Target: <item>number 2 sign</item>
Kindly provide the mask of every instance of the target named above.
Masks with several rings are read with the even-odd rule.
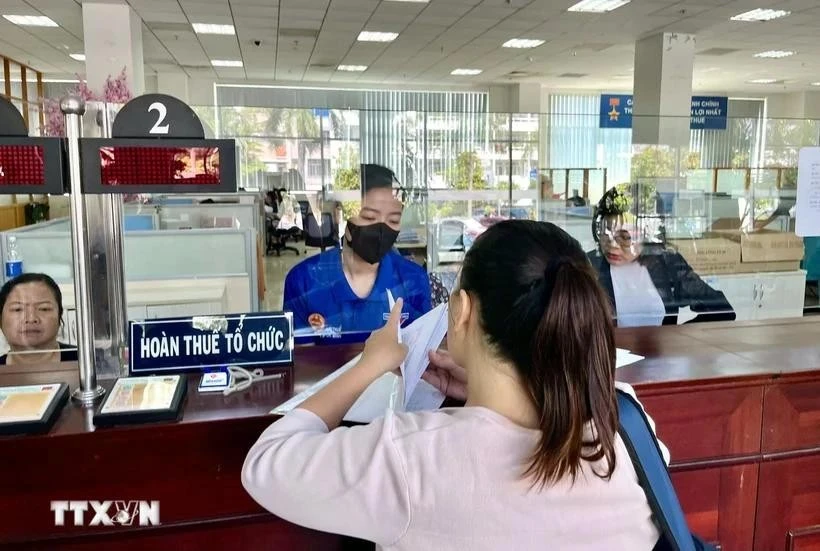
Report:
[[[147,94],[133,99],[126,104],[116,116],[112,128],[112,138],[171,138],[204,139],[205,133],[201,122],[191,107],[175,97],[163,94]]]

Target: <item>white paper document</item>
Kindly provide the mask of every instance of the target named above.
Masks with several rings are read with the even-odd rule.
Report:
[[[401,332],[401,338],[408,349],[407,357],[401,366],[402,379],[404,387],[403,398],[403,403],[408,404],[422,376],[428,365],[428,355],[431,350],[436,350],[444,339],[447,331],[447,315],[448,309],[447,304],[441,304],[415,321]]]
[[[616,348],[616,369],[622,367],[635,363],[644,359],[644,357],[639,355],[633,354],[629,351],[624,349]]]
[[[800,149],[799,154],[797,174],[797,185],[795,213],[795,234],[801,237],[809,237],[820,236],[820,147],[805,147]]]
[[[386,410],[391,409],[398,411],[420,411],[437,409],[445,401],[445,396],[437,389],[420,378],[428,366],[428,352],[438,348],[446,334],[447,326],[447,304],[442,304],[401,330],[401,338],[408,347],[408,354],[401,367],[402,377],[398,377],[393,373],[387,373],[375,381],[363,392],[344,417],[345,421],[366,423],[383,416]],[[346,371],[356,365],[361,357],[360,353],[341,367],[310,387],[300,392],[289,400],[272,410],[272,414],[284,415],[326,386]],[[624,349],[616,349],[616,368],[632,364],[645,358]]]
[[[401,339],[408,347],[408,354],[401,367],[402,377],[398,377],[392,373],[387,373],[372,383],[353,405],[344,417],[346,421],[367,423],[382,416],[388,408],[400,411],[414,411],[438,409],[446,397],[434,387],[420,379],[428,365],[428,351],[437,349],[446,334],[447,326],[447,305],[440,305],[401,330]],[[283,415],[293,409],[351,368],[361,359],[360,354],[326,377],[274,409],[270,413]]]

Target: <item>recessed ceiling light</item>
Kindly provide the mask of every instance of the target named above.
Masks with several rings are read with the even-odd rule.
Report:
[[[517,48],[521,49],[526,48],[534,48],[544,44],[545,40],[533,39],[523,39],[517,38],[515,39],[511,39],[502,44],[503,47],[508,48]]]
[[[58,27],[57,23],[48,17],[44,16],[20,15],[3,15],[3,17],[15,25],[28,26],[53,27]]]
[[[193,23],[192,26],[195,32],[199,34],[233,35],[235,35],[235,29],[233,25],[223,24]]]
[[[820,82],[813,82],[809,84],[812,86],[820,86]]]
[[[793,51],[771,50],[754,54],[754,57],[761,58],[783,58],[791,56],[797,52]]]
[[[212,66],[217,67],[243,67],[243,62],[240,60],[211,60]]]
[[[762,9],[755,9],[737,15],[730,18],[730,20],[735,21],[753,22],[756,21],[767,21],[788,16],[792,12],[784,10]]]
[[[357,41],[382,42],[390,42],[394,40],[398,37],[398,33],[390,32],[382,32],[362,31],[358,36]]]
[[[483,71],[479,69],[471,69],[459,68],[454,70],[449,74],[453,75],[466,76],[471,76],[480,74]]]
[[[357,72],[361,72],[366,71],[368,67],[363,65],[339,65],[336,69],[340,71]]]
[[[574,12],[601,13],[609,12],[629,3],[632,0],[583,0],[570,7],[567,11]]]
[[[755,79],[747,81],[748,83],[757,84],[772,84],[777,82],[777,79],[766,78],[762,78],[760,79]]]
[[[87,59],[86,58],[85,54],[81,53],[76,53],[74,54],[70,54],[70,57],[78,61],[84,61]]]

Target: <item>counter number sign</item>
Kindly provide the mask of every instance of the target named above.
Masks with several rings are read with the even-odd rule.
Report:
[[[85,193],[227,193],[236,191],[237,184],[235,140],[206,139],[202,123],[192,108],[177,98],[163,94],[147,94],[133,99],[122,108],[114,120],[110,139],[89,138],[81,140],[81,154],[83,161],[83,184]]]

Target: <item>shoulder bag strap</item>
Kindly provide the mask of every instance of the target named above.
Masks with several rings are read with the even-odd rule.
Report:
[[[673,551],[695,551],[695,545],[660,451],[655,437],[639,404],[627,393],[617,390],[619,417],[619,433],[627,448],[641,485],[645,492],[654,516],[665,539]]]

